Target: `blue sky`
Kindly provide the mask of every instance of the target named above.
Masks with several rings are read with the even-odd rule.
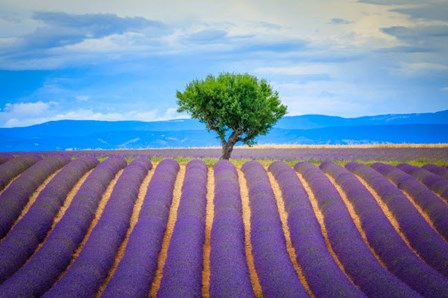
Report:
[[[348,117],[393,113],[433,112],[448,109],[448,0],[409,1],[401,0],[248,0],[212,1],[200,0],[128,1],[106,0],[85,1],[47,0],[0,0],[0,127],[25,126],[60,119],[137,120],[150,121],[189,117],[176,112],[176,90],[182,90],[189,81],[222,72],[249,73],[268,80],[288,107],[289,115],[324,114]]]

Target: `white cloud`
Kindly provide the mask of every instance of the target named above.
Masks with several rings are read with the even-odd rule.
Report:
[[[20,127],[43,123],[48,121],[67,120],[90,120],[113,121],[131,120],[142,121],[157,121],[182,118],[185,118],[185,115],[178,114],[175,108],[169,108],[165,111],[161,111],[157,109],[148,111],[128,111],[120,113],[116,112],[101,112],[90,109],[79,109],[68,111],[60,111],[56,109],[57,105],[52,103],[38,102],[33,103],[28,103],[6,104],[4,109],[0,113],[0,127]]]
[[[420,5],[405,5],[406,0],[393,0],[394,5],[380,5],[390,2],[385,0],[352,1],[348,0],[277,0],[231,0],[226,2],[201,0],[184,1],[176,0],[165,0],[163,6],[152,1],[130,0],[125,2],[113,0],[77,1],[43,0],[2,0],[0,20],[0,70],[56,70],[42,82],[31,82],[23,97],[5,95],[12,103],[24,100],[34,101],[34,112],[39,113],[25,119],[25,111],[32,105],[11,104],[0,113],[0,126],[30,124],[59,119],[137,120],[159,120],[179,117],[174,108],[174,90],[183,87],[187,81],[205,74],[224,71],[237,72],[253,72],[274,82],[294,113],[325,113],[357,116],[395,108],[401,105],[384,105],[387,100],[402,99],[405,93],[420,98],[420,106],[427,105],[428,90],[440,92],[430,96],[439,99],[446,89],[439,86],[440,78],[448,73],[446,55],[446,38],[441,37],[446,31],[444,24],[428,24],[428,20],[415,17],[405,8],[419,9]],[[422,74],[427,75],[426,83],[410,85],[409,77]],[[105,27],[95,25],[97,16],[102,16]],[[64,77],[68,82],[52,82],[52,77]],[[58,102],[59,106],[44,103],[43,100]],[[139,108],[143,105],[149,108],[147,112]],[[142,98],[154,97],[144,103]]]
[[[263,67],[259,67],[254,70],[255,73],[260,74],[265,74],[286,75],[313,75],[326,74],[331,73],[332,69],[331,65],[327,64],[326,65],[320,64],[300,64],[298,65],[283,66]]]
[[[40,119],[50,110],[51,104],[40,101],[36,102],[30,103],[17,103],[13,104],[7,103],[2,111],[0,111],[0,126],[5,127],[26,126],[35,119]]]
[[[336,80],[327,80],[325,81],[310,81],[303,83],[290,83],[272,82],[274,89],[278,91],[282,102],[288,106],[289,115],[320,114],[351,117],[389,113],[390,110],[404,113],[416,111],[414,106],[408,102],[405,104],[398,98],[392,99],[386,102],[383,97],[391,98],[394,90],[382,90],[382,96],[378,97],[374,86],[363,86],[360,88],[354,84]]]
[[[19,103],[13,104],[7,103],[4,108],[2,113],[19,114],[25,116],[32,116],[39,115],[46,112],[50,107],[51,103],[47,103],[40,101],[32,103]]]
[[[90,96],[84,95],[79,95],[75,96],[75,99],[80,102],[87,102],[89,100]]]
[[[402,74],[408,76],[419,75],[431,72],[435,72],[440,71],[444,72],[448,71],[448,66],[446,65],[441,64],[437,63],[421,62],[412,62],[408,63],[401,63],[397,69],[396,69],[392,71],[398,74]]]
[[[243,46],[250,42],[279,43],[294,40],[305,40],[313,45],[351,49],[355,47],[372,49],[395,45],[399,42],[395,38],[381,31],[382,27],[399,26],[406,26],[409,21],[401,14],[393,11],[388,7],[342,0],[326,1],[305,0],[300,2],[287,0],[275,1],[240,1],[234,0],[224,3],[200,0],[188,1],[165,0],[164,5],[155,5],[152,1],[144,2],[133,0],[127,2],[99,0],[87,5],[57,1],[44,1],[4,0],[4,5],[12,12],[17,11],[21,13],[21,26],[27,27],[26,34],[0,32],[0,37],[6,34],[3,44],[8,45],[15,37],[23,40],[15,46],[22,44],[29,47],[20,49],[8,46],[11,56],[0,67],[15,69],[35,69],[39,67],[47,68],[58,68],[70,64],[89,63],[93,61],[113,58],[112,54],[133,55],[202,51],[211,52],[218,50],[233,50],[237,46]],[[342,26],[336,26],[328,20],[338,21],[351,20]],[[22,55],[16,56],[17,51],[28,53],[25,59]],[[95,18],[104,26],[93,26]],[[109,52],[112,56],[103,56]]]

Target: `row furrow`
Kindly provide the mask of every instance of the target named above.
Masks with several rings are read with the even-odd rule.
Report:
[[[197,160],[193,160],[187,164],[186,169],[185,178],[183,182],[182,191],[177,217],[167,253],[167,257],[163,269],[162,277],[157,295],[163,297],[197,297],[202,295],[202,280],[203,248],[205,236],[205,224],[207,172],[207,166],[203,161]]]
[[[388,178],[400,189],[411,196],[411,202],[415,202],[417,210],[421,210],[422,215],[427,218],[428,223],[432,226],[448,241],[448,215],[448,205],[438,198],[437,195],[411,175],[408,174],[397,168],[390,165],[379,163],[375,163],[371,167],[383,175]]]
[[[32,156],[24,155],[26,156],[21,156],[5,160],[4,162],[0,164],[0,192],[11,182],[11,180],[15,177],[24,171],[39,160],[39,158]]]
[[[429,188],[435,193],[436,193],[448,204],[448,179],[440,176],[426,169],[411,165],[402,163],[397,166],[400,170],[412,175]]]
[[[249,270],[246,258],[244,239],[244,226],[242,214],[242,204],[237,171],[233,165],[228,161],[222,160],[214,165],[215,184],[214,189],[214,215],[211,233],[211,241],[210,268],[211,272],[210,287],[210,295],[213,297],[218,297],[225,293],[230,297],[254,297],[254,293],[251,282]]]
[[[374,169],[365,165],[352,162],[345,167],[366,181],[375,191],[379,196],[384,204],[387,205],[398,224],[400,230],[405,236],[412,247],[424,261],[448,278],[448,244],[428,223],[421,215],[407,197],[388,179]]]
[[[300,282],[286,248],[285,237],[283,233],[282,226],[273,192],[268,177],[264,168],[258,162],[250,161],[241,168],[245,175],[249,192],[249,197],[251,212],[251,234],[252,252],[256,269],[260,280],[264,295],[270,297],[306,297],[308,294],[304,287]]]
[[[137,159],[128,165],[122,173],[114,187],[110,197],[100,218],[90,235],[80,254],[58,282],[43,296],[46,297],[92,297],[99,289],[103,280],[106,278],[109,271],[114,262],[115,255],[126,233],[132,212],[132,208],[136,200],[141,183],[146,175],[151,165],[148,159]]]
[[[93,218],[100,199],[106,188],[117,172],[125,166],[126,162],[122,159],[109,158],[102,162],[94,169],[76,194],[61,220],[56,225],[47,238],[44,243],[23,266],[0,286],[0,297],[23,296],[40,296],[50,289],[58,277],[66,268],[72,259],[72,255],[83,239]]]
[[[52,226],[53,220],[61,207],[68,193],[82,176],[89,170],[97,165],[98,161],[95,159],[80,158],[69,163],[52,179],[38,195],[35,201],[24,215],[4,238],[0,244],[0,262],[2,265],[0,268],[0,281],[3,281],[19,269],[36,249],[39,244],[45,237]]]
[[[177,175],[179,171],[179,165],[173,160],[166,159],[159,163],[148,186],[145,198],[139,214],[138,220],[130,235],[128,243],[123,256],[113,276],[102,294],[102,297],[147,297],[152,283],[156,274],[158,264],[157,260],[162,247],[162,243],[169,216],[169,212],[172,207],[173,199],[173,191]]]
[[[49,176],[68,162],[66,158],[55,156],[38,161],[31,166],[30,166],[0,194],[0,238],[3,238],[11,228],[16,220],[20,215],[23,209],[34,192],[44,181]]]
[[[295,171],[285,163],[279,162],[275,162],[270,165],[269,170],[273,173],[281,188],[285,207],[288,214],[288,224],[293,245],[297,256],[297,260],[301,267],[313,293],[319,297],[330,297],[334,296],[349,297],[363,297],[362,293],[350,280],[339,267],[327,248],[324,237],[321,233],[321,227],[315,215],[311,204],[307,194]]]
[[[434,179],[438,181],[437,189],[443,189],[444,184],[430,173],[403,166],[393,167],[377,164],[370,167],[350,162],[345,168],[330,162],[322,163],[320,168],[307,163],[298,163],[294,169],[282,162],[274,162],[268,168],[281,190],[281,195],[275,194],[266,169],[255,161],[244,163],[240,173],[229,161],[221,161],[214,165],[212,184],[207,184],[208,170],[204,162],[197,160],[190,161],[181,175],[177,161],[166,159],[158,164],[148,186],[135,226],[130,230],[131,217],[143,180],[151,166],[149,160],[138,159],[127,165],[123,159],[110,158],[97,165],[93,160],[77,159],[65,165],[40,193],[28,211],[12,228],[6,229],[5,237],[0,244],[0,274],[6,281],[0,285],[0,298],[12,295],[59,297],[120,297],[175,296],[196,297],[208,294],[213,297],[230,296],[254,297],[260,284],[263,296],[314,297],[385,297],[448,297],[447,263],[448,243],[443,239],[447,218],[442,195],[429,186]],[[52,224],[68,193],[83,174],[95,168],[76,194],[61,220],[52,228]],[[124,168],[98,220],[93,222],[100,199],[116,174]],[[213,184],[213,211],[208,234],[206,227],[207,193]],[[240,191],[243,181],[248,191],[250,223],[244,221],[244,201]],[[47,159],[29,167],[1,194],[0,199],[16,184],[27,179],[26,173]],[[128,237],[117,267],[112,269],[127,233]],[[388,219],[381,204],[387,206],[394,218]],[[61,164],[46,172],[54,171],[68,162],[59,158]],[[176,196],[176,189],[181,182],[183,190]],[[416,204],[425,212],[427,219],[416,208]],[[211,252],[204,251],[206,240]],[[19,200],[18,207],[21,211],[24,205]]]
[[[319,207],[324,216],[324,220],[330,242],[333,249],[336,253],[345,270],[357,286],[366,294],[370,297],[418,297],[418,294],[410,288],[394,275],[383,267],[363,240],[339,194],[334,186],[321,170],[317,167],[305,162],[296,165],[295,169],[302,174],[304,178],[310,186],[318,202]]]
[[[423,261],[418,256],[412,249],[407,246],[405,242],[396,231],[379,206],[372,195],[361,183],[354,174],[346,169],[331,162],[326,162],[321,164],[320,168],[332,177],[345,193],[347,198],[353,206],[360,219],[362,228],[371,247],[387,268],[391,272],[405,282],[410,287],[425,297],[444,297],[448,296],[448,281],[438,272]]]

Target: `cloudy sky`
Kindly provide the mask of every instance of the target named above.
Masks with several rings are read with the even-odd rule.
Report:
[[[176,112],[176,90],[182,91],[189,81],[222,72],[249,73],[268,80],[288,107],[289,115],[324,114],[351,117],[390,113],[433,112],[448,109],[448,0],[241,0],[218,1],[200,0],[147,0],[88,0],[69,1],[65,0],[0,0],[0,127],[24,126],[61,119],[136,120],[149,121],[189,117]]]

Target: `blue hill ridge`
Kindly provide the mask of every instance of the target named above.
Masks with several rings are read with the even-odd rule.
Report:
[[[133,149],[150,148],[219,146],[220,144],[213,132],[207,132],[205,125],[196,120],[188,119],[150,122],[134,121],[118,121],[66,120],[49,122],[28,127],[8,128],[0,128],[0,152],[88,149]],[[281,119],[268,135],[258,137],[258,144],[367,144],[390,143],[448,143],[448,110],[434,113],[406,114],[395,114],[347,118],[333,116],[319,115],[287,116]]]

